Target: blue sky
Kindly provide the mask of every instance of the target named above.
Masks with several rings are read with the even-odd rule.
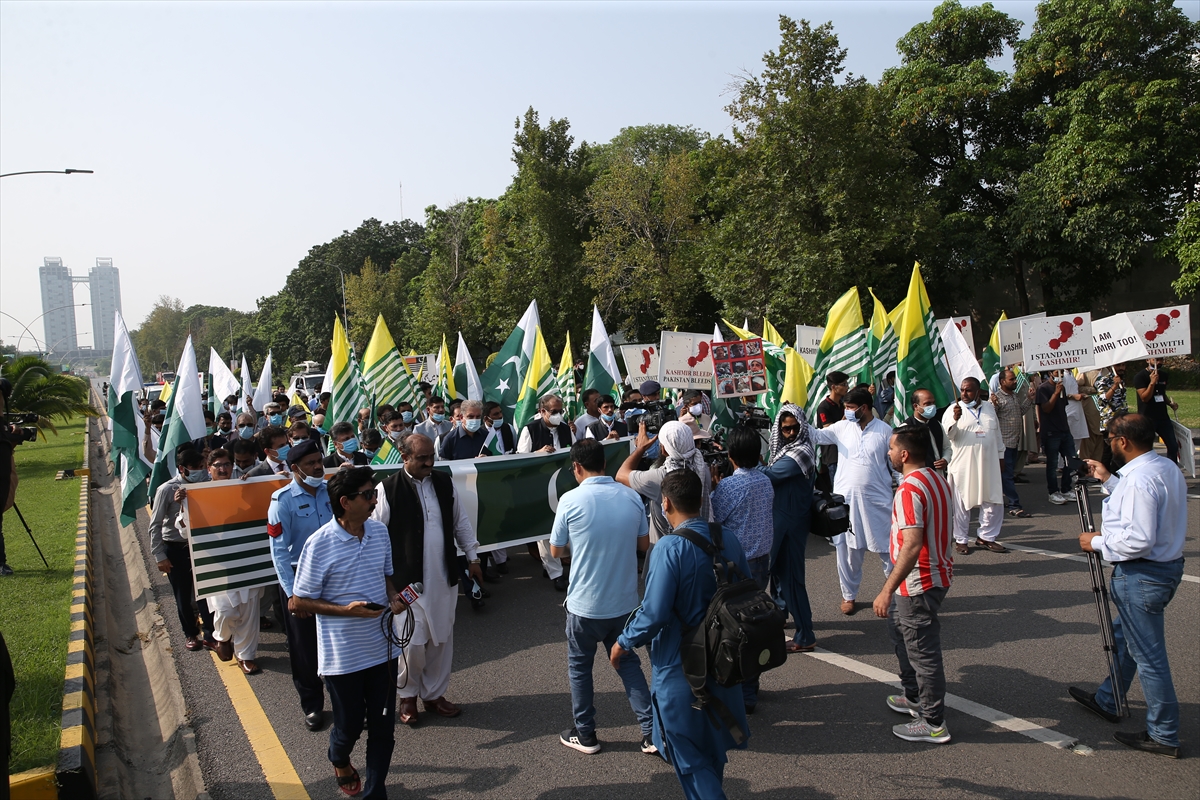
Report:
[[[729,132],[728,86],[740,72],[760,70],[762,54],[778,45],[778,14],[835,24],[851,72],[874,80],[898,61],[894,42],[935,8],[935,2],[813,2],[603,3],[1,3],[0,8],[0,171],[89,167],[96,175],[12,176],[0,185],[0,309],[28,324],[42,311],[36,271],[44,256],[59,256],[79,275],[105,256],[121,269],[124,315],[131,328],[140,324],[159,295],[252,311],[258,297],[274,293],[307,250],[372,216],[389,221],[404,216],[423,222],[425,206],[499,195],[511,180],[513,122],[531,105],[546,119],[567,117],[577,140],[606,141],[626,126],[656,123],[690,124],[715,135]],[[996,2],[1000,9],[1030,24],[1034,2]],[[77,314],[81,345],[91,343],[90,308]],[[0,316],[0,337],[14,343],[22,326]],[[41,320],[30,327],[40,339]]]

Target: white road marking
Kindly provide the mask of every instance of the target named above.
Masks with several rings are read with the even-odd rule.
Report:
[[[1087,557],[1081,554],[1071,554],[1056,552],[1039,548],[1015,544],[1006,541],[1002,543],[1010,549],[1028,553],[1061,559],[1070,560],[1087,564]],[[1185,574],[1181,577],[1183,581],[1200,584],[1200,577]]]
[[[1059,749],[1071,749],[1078,740],[1031,722],[982,705],[948,692],[945,696],[945,703],[948,707]],[[902,688],[896,675],[850,658],[821,648],[805,655],[842,668],[878,682],[897,688]]]

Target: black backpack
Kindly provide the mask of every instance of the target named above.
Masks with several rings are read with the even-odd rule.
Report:
[[[850,526],[850,509],[843,496],[821,489],[813,488],[813,499],[810,512],[810,532],[814,535],[830,539],[849,530]]]
[[[782,665],[786,660],[784,641],[785,614],[767,593],[722,555],[721,527],[713,522],[710,527],[713,542],[687,528],[672,531],[702,550],[712,559],[717,588],[699,625],[681,633],[681,659],[685,675],[695,698],[693,707],[719,716],[739,745],[747,735],[725,705],[707,691],[707,678],[711,676],[717,684],[726,687],[757,679],[762,672]]]

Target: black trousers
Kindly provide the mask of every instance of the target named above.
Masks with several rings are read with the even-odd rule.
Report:
[[[0,496],[6,499],[10,484],[13,465],[12,461],[13,445],[6,442],[0,442]],[[0,565],[7,564],[3,529],[3,512],[0,512]]]
[[[1161,437],[1166,447],[1166,454],[1167,458],[1178,464],[1179,446],[1170,418],[1164,414],[1162,417],[1147,415],[1153,422],[1156,434]]]
[[[278,599],[283,618],[283,626],[287,637],[293,682],[300,698],[304,715],[324,710],[324,684],[318,673],[318,642],[315,615],[304,619],[292,616],[288,609],[288,597],[282,586],[278,586]]]
[[[365,758],[365,769],[362,774],[362,800],[386,800],[386,781],[394,748],[395,711],[397,674],[397,660],[393,658],[375,666],[349,674],[327,676],[333,717],[328,752],[329,761],[336,767],[343,768],[350,765],[352,751],[364,728],[364,716],[368,735]]]
[[[168,578],[174,594],[179,620],[186,637],[200,636],[201,630],[196,621],[196,611],[199,611],[206,637],[211,639],[214,628],[213,615],[204,599],[196,600],[191,564],[188,546],[183,543],[166,542],[167,557],[171,564]]]

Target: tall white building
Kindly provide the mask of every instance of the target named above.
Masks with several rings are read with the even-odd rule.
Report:
[[[112,258],[97,258],[95,267],[90,270],[88,277],[90,288],[92,319],[93,349],[100,351],[112,351],[114,346],[115,314],[121,311],[121,300],[119,270],[112,266]]]
[[[77,333],[75,315],[74,286],[70,269],[64,266],[61,257],[46,257],[40,271],[40,277],[45,339],[37,349],[59,353],[77,349]]]

